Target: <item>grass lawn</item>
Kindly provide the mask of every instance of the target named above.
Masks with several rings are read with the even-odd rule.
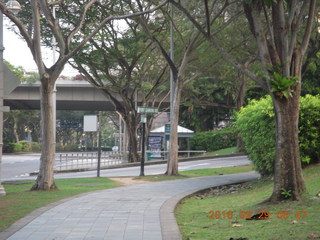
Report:
[[[238,147],[231,147],[229,148],[223,149],[212,152],[208,152],[206,155],[206,156],[210,156],[223,155],[232,154],[239,153],[238,149],[236,148]]]
[[[158,175],[154,175],[139,177],[141,176],[134,178],[137,179],[142,179],[150,181],[158,181],[171,180],[187,178],[194,177],[200,177],[207,176],[220,175],[237,173],[253,171],[253,169],[252,165],[243,165],[245,166],[226,167],[222,168],[218,168],[200,169],[196,170],[180,171],[178,176],[172,176]]]
[[[18,181],[13,184],[4,184],[7,195],[0,198],[0,231],[2,231],[8,227],[13,223],[38,208],[65,198],[90,191],[116,187],[120,185],[106,178],[80,178],[78,179],[56,179],[55,182],[59,189],[54,191],[29,191],[34,181]]]
[[[303,202],[284,202],[273,205],[262,202],[268,198],[272,193],[273,183],[268,180],[262,180],[250,183],[249,188],[240,190],[236,193],[201,198],[197,197],[191,197],[184,200],[176,209],[176,217],[184,239],[194,240],[197,239],[202,240],[211,239],[220,240],[244,238],[251,240],[263,240],[320,239],[320,198],[316,198],[316,194],[320,192],[320,165],[316,165],[303,170],[308,192],[304,197]],[[265,220],[245,220],[247,214],[251,216],[260,211],[268,211],[270,214],[270,218]]]

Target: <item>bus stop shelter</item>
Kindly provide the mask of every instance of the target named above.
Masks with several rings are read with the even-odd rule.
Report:
[[[151,156],[153,158],[157,158],[161,157],[161,152],[165,151],[168,149],[170,132],[166,132],[165,125],[158,128],[151,130],[149,134],[148,141],[148,150],[152,153]],[[194,135],[194,131],[191,130],[183,127],[182,126],[178,126],[178,138],[179,143],[180,143],[182,139],[187,139],[187,149],[188,155],[189,157],[190,145],[190,138]]]

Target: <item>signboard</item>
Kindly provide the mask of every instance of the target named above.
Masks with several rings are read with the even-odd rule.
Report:
[[[137,113],[138,111],[138,113],[147,114],[154,114],[158,113],[158,108],[154,107],[138,107]]]
[[[77,129],[82,127],[80,122],[72,120],[59,120],[57,126],[58,124],[58,127],[66,129]]]
[[[165,132],[168,133],[171,131],[171,127],[170,123],[166,123],[168,124],[165,124]]]
[[[162,137],[156,136],[149,136],[148,139],[148,150],[149,150],[151,154],[151,158],[160,158],[162,157],[161,153],[162,145]]]
[[[142,123],[146,123],[147,122],[147,118],[146,115],[141,115],[141,119],[140,122]]]
[[[83,131],[86,132],[97,132],[98,126],[98,120],[97,115],[85,115],[84,118],[84,122]]]

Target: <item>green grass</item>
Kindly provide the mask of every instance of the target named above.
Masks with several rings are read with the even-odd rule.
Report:
[[[142,179],[150,181],[159,181],[172,180],[188,178],[195,177],[199,177],[217,175],[221,175],[238,173],[245,172],[253,171],[253,169],[252,165],[245,165],[243,166],[226,167],[220,168],[200,169],[196,170],[180,171],[178,176],[172,176],[160,175],[137,177],[134,179]]]
[[[199,239],[204,240],[209,239],[222,240],[242,237],[251,240],[269,239],[276,240],[306,239],[313,234],[320,236],[320,199],[311,199],[311,197],[316,195],[320,190],[320,165],[304,169],[304,174],[308,192],[304,197],[303,202],[282,202],[274,205],[262,202],[272,194],[273,182],[266,180],[261,180],[250,183],[250,188],[241,190],[237,193],[227,194],[221,196],[205,197],[202,199],[192,197],[184,200],[176,209],[176,217],[184,239]],[[266,220],[245,220],[240,217],[241,213],[245,213],[249,211],[253,214],[262,211],[270,211],[270,218]],[[218,210],[222,216],[218,219],[212,215],[213,219],[209,218],[212,214],[212,210],[218,217]],[[314,240],[319,238],[310,238]]]
[[[231,147],[229,148],[223,149],[212,152],[207,153],[206,155],[209,156],[223,155],[232,154],[239,153],[238,149],[235,147]]]
[[[198,177],[216,175],[221,175],[239,173],[253,171],[253,166],[251,165],[244,165],[242,166],[227,167],[219,168],[215,168],[203,169],[195,170],[181,171],[180,174],[184,176],[191,177]]]
[[[51,191],[29,191],[34,181],[15,182],[21,184],[4,184],[7,195],[0,198],[0,231],[2,231],[19,219],[25,216],[36,209],[59,200],[90,191],[116,187],[120,185],[106,178],[81,178],[77,179],[59,179],[55,180],[57,187],[58,185],[59,190]]]

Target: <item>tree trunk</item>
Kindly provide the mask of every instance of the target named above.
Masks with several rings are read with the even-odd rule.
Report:
[[[54,107],[53,100],[54,84],[49,84],[49,78],[42,82],[40,90],[41,100],[41,121],[42,143],[39,174],[36,181],[31,190],[51,190],[56,188],[54,180],[54,168],[55,154],[54,129],[53,110],[54,112],[53,105]]]
[[[274,102],[277,127],[276,150],[275,172],[274,177],[274,188],[273,193],[270,199],[271,202],[275,202],[287,199],[296,200],[301,200],[300,195],[305,189],[305,187],[302,175],[302,170],[300,158],[298,136],[298,127],[299,105],[299,96],[295,95],[294,97],[288,99],[275,96],[273,100]]]
[[[171,130],[170,133],[170,147],[168,159],[167,170],[166,174],[170,176],[174,175],[178,175],[178,152],[179,148],[178,143],[178,128],[179,114],[181,95],[182,90],[183,86],[183,80],[180,76],[176,82],[175,85],[174,94],[173,109],[171,110],[171,114],[173,114],[171,118],[172,119],[170,123]]]
[[[236,104],[236,110],[239,111],[240,111],[241,107],[242,107],[245,100],[246,93],[247,89],[247,84],[246,75],[242,73],[240,73],[241,84],[240,85],[238,94]],[[237,142],[237,149],[241,151],[242,150],[244,149],[244,144],[243,140],[240,135],[238,135]]]
[[[287,199],[299,201],[301,200],[301,193],[306,190],[302,174],[302,169],[300,157],[298,134],[299,110],[301,87],[301,65],[302,56],[300,52],[296,51],[293,56],[291,67],[291,75],[299,77],[299,83],[295,85],[290,89],[293,90],[292,97],[287,98],[276,93],[271,95],[272,97],[274,107],[276,122],[276,154],[274,174],[274,188],[273,193],[269,200],[272,202],[276,202]]]
[[[129,117],[126,122],[127,129],[129,140],[129,149],[128,162],[139,162],[138,148],[137,135],[137,131],[136,133],[137,128],[137,124],[136,121],[132,120],[130,122],[129,118],[130,119]]]
[[[18,128],[18,118],[14,116],[13,115],[14,127],[14,134],[16,143],[19,143],[19,139]]]

